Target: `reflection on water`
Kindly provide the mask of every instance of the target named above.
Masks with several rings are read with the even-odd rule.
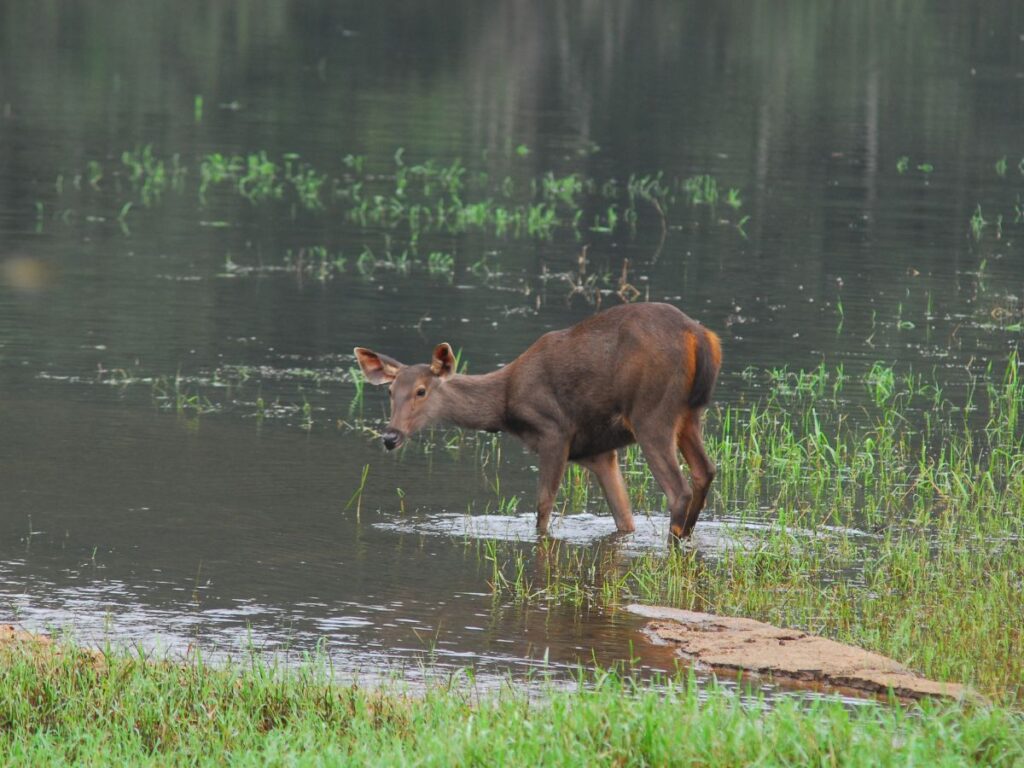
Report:
[[[386,458],[371,437],[348,427],[360,413],[373,425],[386,406],[378,390],[356,404],[349,349],[363,343],[413,363],[444,339],[463,351],[473,373],[509,361],[540,334],[589,315],[585,279],[598,276],[613,302],[622,269],[644,297],[673,302],[720,333],[726,354],[719,401],[744,407],[789,370],[826,364],[862,374],[876,360],[925,372],[954,397],[968,377],[1018,344],[1024,315],[1018,205],[1024,19],[1017,4],[854,6],[834,1],[784,9],[738,3],[559,2],[456,4],[439,15],[433,3],[406,3],[400,14],[373,3],[226,3],[188,8],[138,1],[112,17],[103,6],[0,9],[0,264],[0,619],[73,626],[80,637],[163,645],[310,650],[323,638],[347,669],[375,676],[396,669],[415,678],[422,663],[476,667],[492,675],[627,661],[639,624],[628,615],[506,603],[492,595],[475,544],[480,538],[532,542],[534,461],[506,440],[497,463],[479,439],[422,444]],[[743,229],[732,212],[678,209],[662,228],[652,206],[640,207],[636,227],[611,227],[608,207],[591,207],[550,240],[482,232],[432,233],[416,244],[408,231],[236,196],[197,197],[201,160],[213,153],[295,155],[341,179],[362,175],[393,184],[399,147],[409,163],[460,160],[468,178],[493,184],[506,175],[523,190],[548,173],[626,184],[631,174],[683,179],[709,173],[742,195]],[[552,535],[580,547],[615,546],[626,556],[663,549],[666,523],[659,510],[640,510],[636,534],[614,539],[611,519],[590,511],[560,519]],[[737,511],[716,491],[692,545],[707,557],[755,544],[774,522],[771,508]],[[178,154],[188,194],[140,198],[122,156],[148,146],[169,163]],[[368,248],[378,260],[414,246],[441,270],[357,269]],[[294,259],[319,247],[339,259],[329,281],[295,268]],[[499,478],[502,496],[525,501],[513,515],[486,514]],[[346,506],[367,464],[369,481],[358,511]],[[650,671],[673,666],[653,648],[639,662]],[[587,273],[578,272],[581,247],[587,246]]]

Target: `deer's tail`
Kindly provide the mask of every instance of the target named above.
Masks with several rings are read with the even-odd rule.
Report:
[[[721,364],[721,347],[719,338],[713,331],[702,328],[694,331],[686,331],[686,347],[690,354],[689,388],[687,404],[692,409],[704,408],[710,403]]]

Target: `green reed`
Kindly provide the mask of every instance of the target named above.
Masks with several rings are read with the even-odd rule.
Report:
[[[852,378],[842,369],[764,373],[769,389],[761,401],[742,408],[729,406],[710,412],[706,429],[708,451],[720,468],[708,507],[697,527],[696,544],[627,558],[614,542],[588,548],[539,542],[523,554],[522,545],[507,544],[509,563],[517,558],[516,575],[493,583],[516,586],[519,599],[550,600],[615,610],[633,600],[750,617],[801,628],[882,652],[937,678],[967,681],[998,697],[1018,698],[1024,691],[1024,604],[1019,598],[1024,559],[1024,433],[1021,422],[1024,388],[1015,354],[1003,366],[991,365],[955,403],[926,377],[876,364],[858,382],[872,395],[877,408],[855,422],[841,402]],[[638,512],[663,504],[639,450],[623,451],[623,473]],[[581,488],[586,476],[569,475],[563,487],[563,510],[574,511],[595,503]],[[705,555],[708,538],[719,541]]]
[[[625,226],[633,234],[645,216],[667,231],[668,217],[681,207],[716,206],[721,196],[728,209],[738,212],[744,207],[739,190],[731,187],[722,195],[717,178],[706,174],[680,179],[658,174],[631,175],[625,180],[595,178],[574,170],[560,175],[548,170],[524,180],[522,173],[494,177],[486,170],[469,168],[458,158],[446,161],[430,158],[412,164],[401,148],[394,153],[391,168],[369,174],[366,157],[347,154],[335,168],[318,168],[292,152],[273,158],[265,149],[243,154],[211,152],[188,164],[179,153],[161,157],[148,145],[121,153],[121,168],[107,169],[100,160],[87,161],[88,186],[79,191],[100,192],[100,179],[126,177],[135,197],[117,204],[136,201],[148,208],[161,202],[168,189],[184,195],[188,177],[195,178],[194,189],[201,208],[223,205],[233,195],[257,205],[287,204],[295,217],[299,210],[311,214],[327,212],[357,226],[401,233],[413,243],[427,233],[455,234],[480,232],[500,238],[549,239],[562,230],[581,236],[581,222],[594,220],[590,232],[611,234]],[[64,174],[59,175],[55,188],[62,194]],[[741,230],[749,215],[732,223]],[[201,120],[201,100],[197,102],[197,120]]]

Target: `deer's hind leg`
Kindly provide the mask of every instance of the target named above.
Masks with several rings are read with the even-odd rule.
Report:
[[[693,488],[693,495],[687,509],[682,531],[683,538],[689,536],[696,525],[699,515],[704,506],[709,489],[716,473],[715,465],[705,452],[702,436],[701,414],[700,410],[688,410],[684,416],[677,437],[677,444],[689,467]]]
[[[616,451],[612,450],[587,458],[578,460],[578,463],[594,473],[606,497],[618,531],[622,533],[627,533],[635,531],[635,525],[625,484],[621,472]]]
[[[666,495],[670,512],[670,538],[684,538],[689,535],[691,529],[686,527],[687,513],[692,501],[693,495],[689,485],[680,468],[677,452],[677,425],[652,418],[642,425],[638,424],[636,432],[637,439],[653,475]]]

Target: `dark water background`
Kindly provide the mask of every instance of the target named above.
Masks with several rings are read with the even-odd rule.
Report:
[[[0,6],[0,514],[0,620],[73,627],[80,637],[170,646],[312,650],[321,640],[348,670],[372,674],[429,663],[499,676],[547,663],[557,668],[627,659],[639,623],[625,615],[522,606],[491,596],[478,537],[529,535],[528,515],[472,525],[439,515],[487,510],[498,497],[469,450],[383,456],[372,437],[337,426],[349,418],[351,348],[360,343],[418,363],[443,339],[462,349],[475,373],[510,360],[542,332],[578,321],[595,309],[579,297],[567,302],[566,280],[584,243],[593,269],[617,276],[629,258],[631,279],[645,297],[673,302],[721,334],[727,360],[717,399],[740,404],[758,396],[764,380],[749,371],[841,364],[860,373],[876,361],[927,372],[951,391],[990,360],[1002,360],[1020,341],[1024,265],[1016,207],[1024,190],[1024,7],[1017,3],[594,2],[431,3],[427,2],[7,3]],[[222,194],[201,208],[194,193],[132,210],[127,234],[116,223],[112,178],[91,195],[71,186],[92,160],[114,168],[122,152],[145,145],[192,163],[207,153],[296,153],[317,167],[340,171],[345,154],[364,154],[369,172],[393,171],[395,151],[521,178],[575,172],[600,179],[659,173],[678,179],[705,172],[742,191],[746,230],[676,220],[663,241],[648,212],[635,233],[560,235],[550,240],[438,234],[426,246],[454,254],[454,278],[348,270],[323,283],[280,269],[288,252],[318,244],[350,254],[386,247],[385,233],[324,214],[307,215]],[[196,418],[154,402],[151,379],[179,377],[216,410]],[[532,459],[508,442],[503,449],[502,492],[532,504]],[[606,514],[563,522],[560,534],[589,547],[612,527]],[[729,502],[715,494],[695,545],[713,556]],[[645,551],[664,543],[657,509],[624,551]],[[501,278],[481,280],[468,269],[484,255],[500,266]],[[347,504],[367,463],[371,465],[359,518]],[[386,397],[367,391],[365,412],[382,415]],[[979,204],[987,225],[977,240],[968,224]],[[273,415],[257,419],[257,400],[276,404]],[[644,665],[669,668],[652,650]]]

